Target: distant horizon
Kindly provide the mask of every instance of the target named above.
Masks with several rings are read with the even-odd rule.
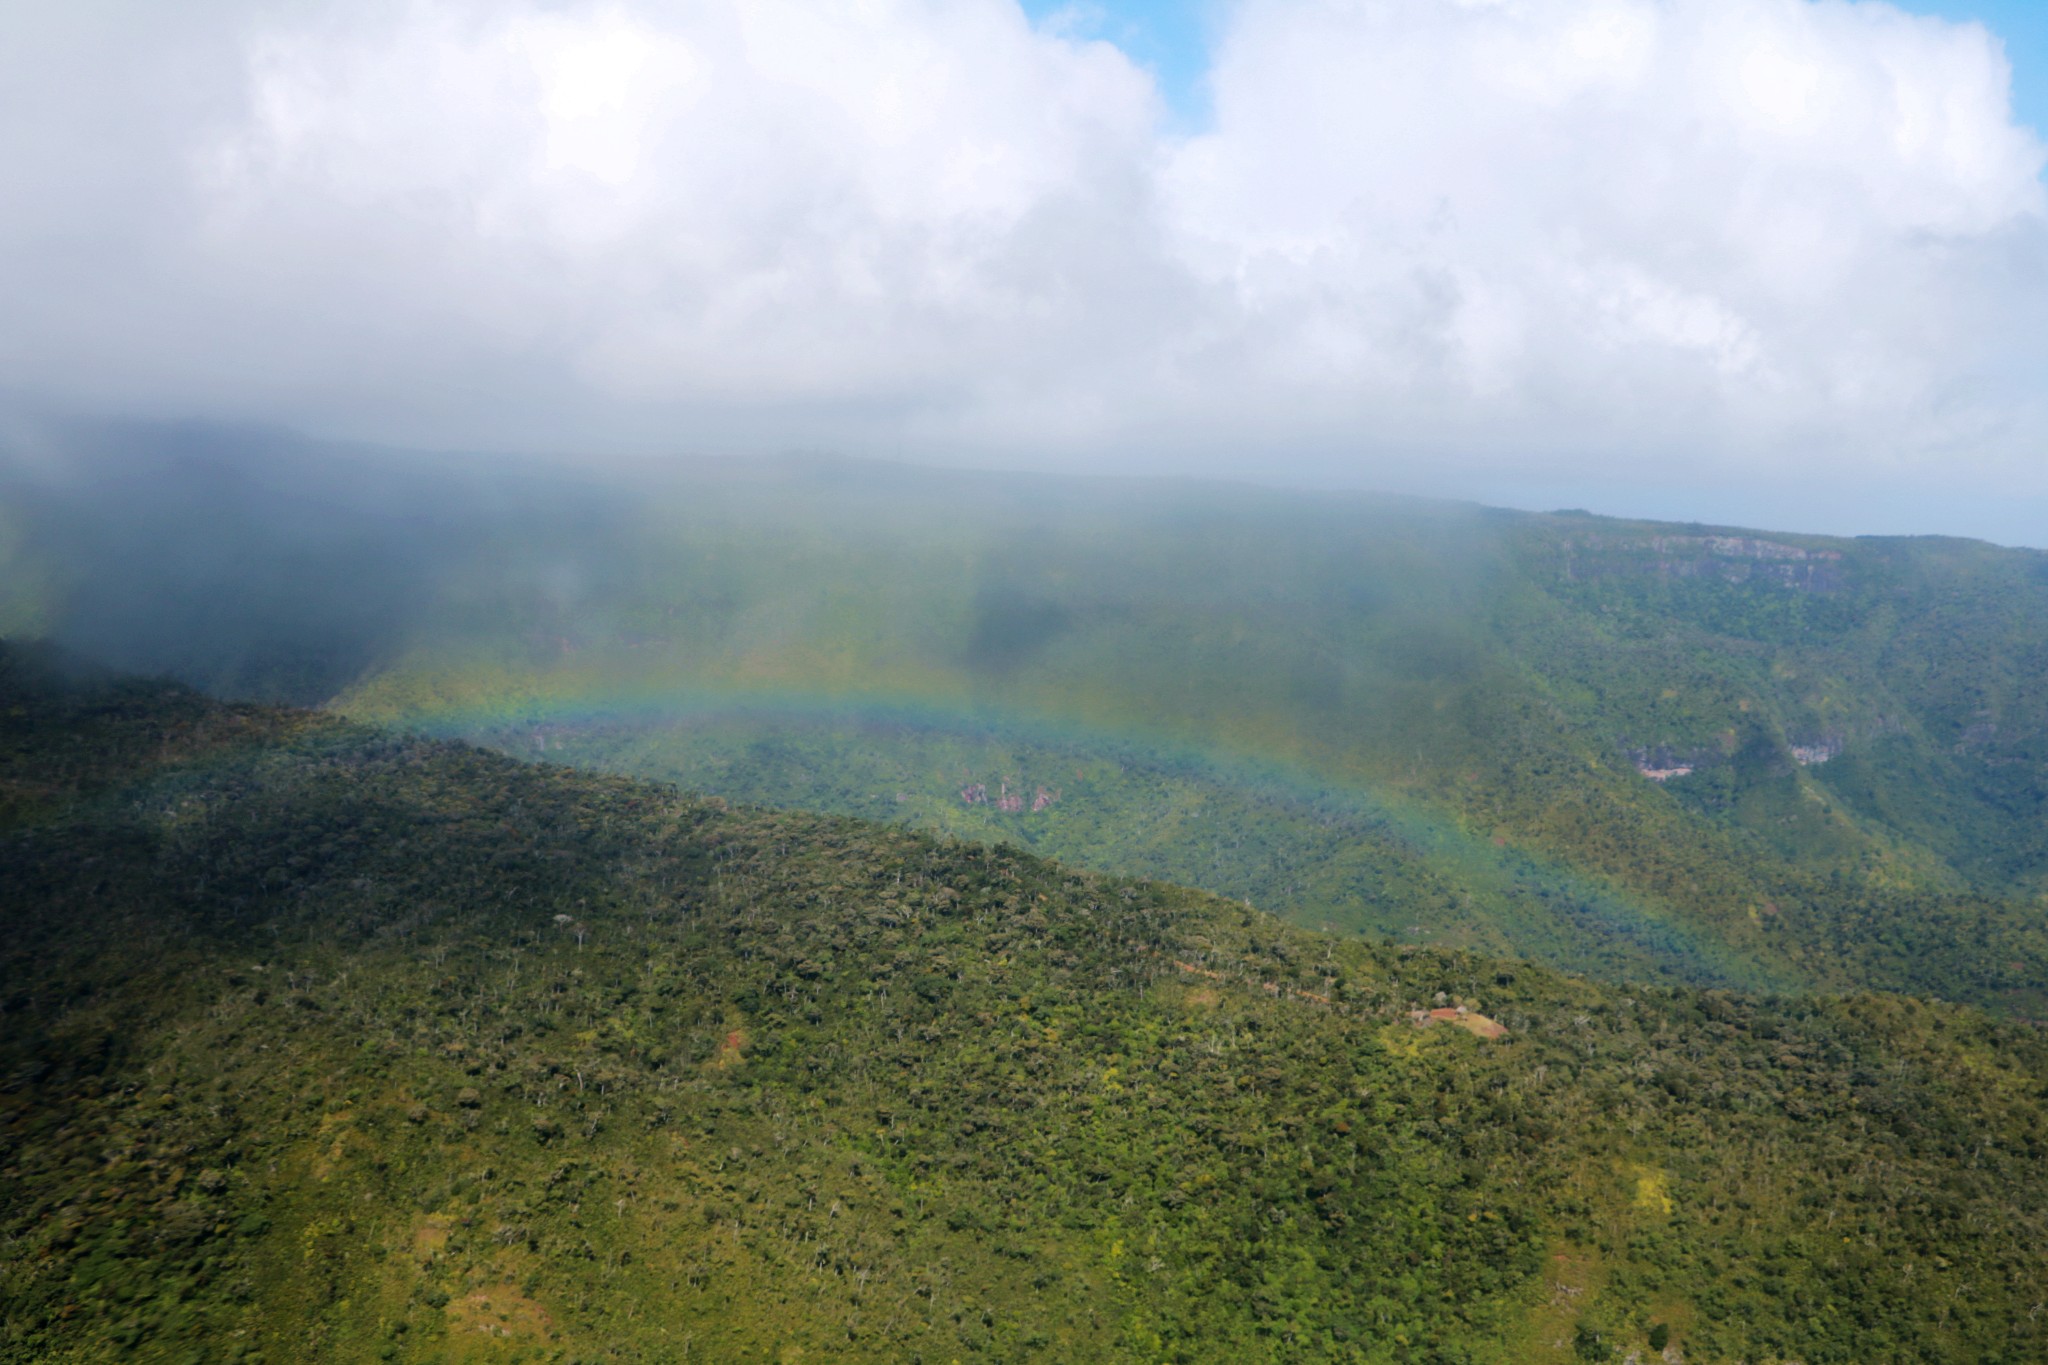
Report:
[[[1999,537],[1937,524],[1938,516],[1903,521],[1904,512],[1869,513],[1865,523],[1762,519],[1716,514],[1716,499],[1695,489],[1639,490],[1593,489],[1529,490],[1521,497],[1383,483],[1265,477],[1234,470],[1074,469],[1017,464],[949,462],[909,455],[794,447],[765,453],[683,449],[582,452],[566,448],[496,448],[472,446],[416,446],[328,437],[279,424],[222,422],[196,417],[161,420],[134,416],[55,415],[44,412],[42,420],[124,430],[142,436],[166,432],[243,441],[269,441],[374,454],[401,465],[414,460],[516,461],[557,471],[608,474],[686,464],[744,467],[796,463],[834,463],[902,471],[1077,482],[1243,487],[1283,495],[1332,494],[1415,501],[1526,515],[1586,515],[1612,521],[1650,522],[1670,526],[1838,539],[1946,538],[1978,541],[2007,548],[2048,552],[2048,505],[2035,517],[2025,508],[2006,509],[2015,528],[2030,522],[2045,529],[2033,540]],[[0,419],[0,470],[10,454],[6,422]],[[53,452],[60,463],[90,463],[91,455]],[[1721,512],[1734,510],[1723,500]]]

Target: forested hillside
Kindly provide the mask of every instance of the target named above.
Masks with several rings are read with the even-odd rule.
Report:
[[[17,469],[0,490],[7,619],[134,670],[168,671],[221,694],[331,703],[358,717],[782,808],[823,810],[1037,850],[1089,869],[1198,885],[1309,925],[1531,958],[1609,978],[1768,988],[1902,987],[2040,1018],[2048,972],[2048,556],[1953,540],[1848,540],[1205,485],[976,475],[815,461],[583,467],[299,446],[267,435],[100,433],[55,474]]]
[[[1498,957],[1313,934],[1208,894],[1073,870],[1018,851],[832,817],[770,812],[282,710],[217,704],[176,686],[83,675],[44,651],[5,650],[0,675],[0,1360],[570,1360],[1797,1361],[2029,1361],[2048,1353],[2040,1304],[2048,1273],[2048,1053],[2036,1031],[1962,1007],[1875,996],[1767,998],[1697,988],[1604,986]]]
[[[594,467],[313,448],[258,434],[102,431],[54,468],[17,468],[0,489],[1,618],[132,669],[169,672],[222,694],[330,703],[357,717],[781,808],[825,810],[1031,849],[1093,870],[1194,884],[1317,927],[1535,958],[1607,978],[1786,990],[1875,986],[1922,991],[2036,1018],[2047,1012],[2048,556],[1959,541],[1829,538],[1182,483],[1030,478],[816,461]]]

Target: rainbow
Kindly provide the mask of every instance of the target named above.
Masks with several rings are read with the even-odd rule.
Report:
[[[956,687],[944,698],[874,690],[686,685],[650,680],[622,686],[616,673],[563,669],[547,673],[500,674],[487,686],[473,675],[432,685],[390,674],[335,702],[339,713],[440,738],[476,742],[509,754],[670,780],[707,792],[789,806],[814,804],[808,793],[733,790],[708,766],[677,761],[694,743],[794,736],[867,746],[929,762],[934,753],[1016,764],[1019,755],[1043,768],[1078,771],[1077,762],[1164,775],[1309,828],[1358,829],[1519,926],[1517,938],[1466,937],[1465,946],[1533,953],[1569,965],[1587,941],[1690,980],[1773,989],[1793,984],[1630,889],[1559,863],[1533,850],[1473,833],[1451,814],[1383,784],[1316,770],[1290,757],[1194,742],[1165,724],[1101,724],[1081,717],[969,697]],[[954,773],[902,808],[837,809],[991,841],[1012,836],[1001,822],[959,809]],[[1323,922],[1314,903],[1282,899],[1265,907],[1314,927]],[[1078,842],[1053,838],[1035,846],[1049,855],[1091,864]],[[1236,895],[1228,884],[1204,888]]]

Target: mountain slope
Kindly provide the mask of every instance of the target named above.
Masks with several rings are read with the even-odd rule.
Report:
[[[0,1076],[1,1359],[969,1359],[1499,1361],[1598,1359],[1668,1344],[1690,1360],[2030,1359],[2041,1354],[2048,1056],[2037,1033],[1958,1008],[1883,997],[1766,1001],[1713,991],[1608,988],[1524,964],[1313,935],[1201,893],[1074,872],[1023,854],[845,820],[753,810],[284,711],[216,705],[168,685],[54,677],[44,655],[0,654],[0,912]],[[1409,1019],[1438,1002],[1499,1020],[1503,1038]]]
[[[2036,1016],[2048,1009],[2048,698],[2048,556],[1953,541],[1850,540],[1179,483],[1036,479],[814,461],[592,469],[268,447],[166,454],[141,444],[80,454],[78,467],[118,470],[120,493],[16,478],[4,499],[28,512],[12,578],[59,637],[130,668],[165,669],[226,692],[334,702],[352,715],[785,808],[821,809],[1025,847],[1102,871],[1196,884],[1308,924],[1537,959],[1614,979],[1781,989],[1911,988]]]

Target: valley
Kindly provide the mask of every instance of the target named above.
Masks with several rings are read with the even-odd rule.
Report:
[[[7,619],[0,697],[0,1231],[0,1360],[1317,1360],[1382,1362],[2023,1360],[2037,1355],[2048,1099],[2044,665],[2048,650],[2048,557],[1966,542],[1825,539],[1374,499],[793,463],[570,472],[261,448],[196,463],[144,443],[116,494],[8,476]]]
[[[22,524],[9,577],[59,640],[91,656],[228,694],[327,705],[357,719],[780,808],[828,811],[1032,850],[1089,869],[1193,884],[1316,927],[1529,957],[1600,977],[1786,990],[1870,987],[1924,992],[2040,1018],[2048,972],[2048,718],[2037,679],[2048,672],[2048,555],[1943,539],[1841,540],[1219,486],[921,471],[829,461],[569,469],[265,448],[196,465],[148,445],[130,459],[121,501],[14,481],[5,500]]]

